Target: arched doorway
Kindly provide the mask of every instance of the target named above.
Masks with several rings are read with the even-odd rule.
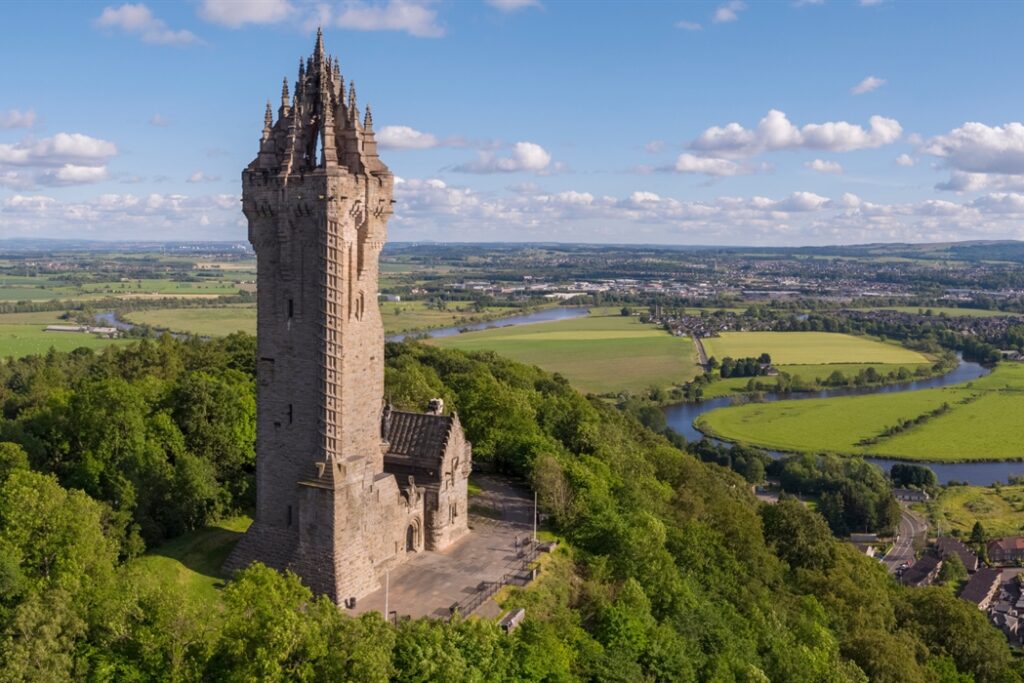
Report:
[[[418,520],[413,520],[406,529],[406,552],[418,552],[421,546],[420,537],[420,529]]]

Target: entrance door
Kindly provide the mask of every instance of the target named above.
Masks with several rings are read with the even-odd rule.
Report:
[[[416,527],[411,523],[407,529],[406,538],[406,548],[407,552],[414,552],[417,550],[416,537]]]

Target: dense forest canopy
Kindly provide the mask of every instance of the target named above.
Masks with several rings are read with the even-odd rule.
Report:
[[[228,582],[219,605],[198,605],[173,585],[160,584],[131,558],[155,544],[252,504],[255,342],[242,334],[212,341],[160,339],[95,353],[84,349],[0,363],[0,663],[6,680],[144,680],[791,681],[994,682],[1022,680],[1003,638],[977,609],[942,588],[904,589],[882,567],[834,538],[824,517],[789,498],[774,506],[759,505],[743,477],[720,465],[704,463],[615,406],[579,395],[561,378],[487,353],[466,354],[410,343],[387,345],[387,397],[399,407],[417,408],[438,395],[459,414],[479,462],[532,482],[556,532],[566,541],[539,583],[508,602],[527,609],[528,619],[511,637],[487,621],[455,619],[450,623],[420,619],[389,627],[376,614],[351,619],[323,599],[315,599],[295,578],[255,565]],[[822,460],[796,462],[781,475],[814,487],[842,479],[858,466]]]

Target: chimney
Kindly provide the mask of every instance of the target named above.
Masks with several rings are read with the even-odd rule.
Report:
[[[435,398],[431,399],[428,405],[428,414],[437,415],[443,415],[444,411],[444,400],[441,398]]]

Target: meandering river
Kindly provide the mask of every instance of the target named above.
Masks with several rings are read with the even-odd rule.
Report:
[[[970,381],[988,374],[990,370],[976,363],[961,361],[957,368],[942,376],[905,383],[868,387],[828,389],[816,392],[785,394],[764,393],[764,401],[797,400],[914,391],[941,387]],[[987,486],[997,482],[1006,482],[1011,475],[1024,475],[1024,461],[947,463],[927,461],[912,461],[932,468],[943,485],[951,480],[964,481],[976,485]],[[685,403],[667,406],[664,410],[668,426],[690,440],[699,440],[705,436],[694,426],[695,420],[701,415],[712,410],[732,405],[733,397],[722,397],[694,403]],[[886,471],[899,460],[869,457],[865,459],[874,463]],[[782,457],[785,453],[765,449],[773,457]],[[712,439],[718,443],[728,445],[726,441]]]

